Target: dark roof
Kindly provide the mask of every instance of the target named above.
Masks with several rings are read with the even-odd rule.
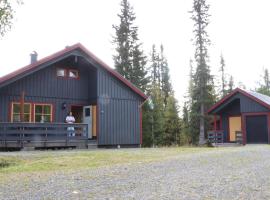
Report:
[[[211,107],[207,112],[209,114],[217,108],[222,104],[225,102],[237,93],[241,93],[242,95],[246,96],[263,106],[269,109],[270,109],[270,97],[253,91],[249,91],[238,88],[237,88],[230,93],[224,97]]]
[[[40,65],[44,64],[50,61],[60,57],[67,53],[71,52],[78,49],[82,51],[88,56],[94,60],[102,67],[110,73],[115,77],[126,85],[132,90],[144,99],[148,98],[143,92],[130,82],[117,72],[97,57],[91,52],[87,49],[82,45],[82,44],[78,43],[77,44],[70,46],[47,57],[43,58],[32,64],[26,66],[15,71],[0,78],[0,86],[6,82],[16,78],[18,76],[25,73],[30,72],[35,69]]]

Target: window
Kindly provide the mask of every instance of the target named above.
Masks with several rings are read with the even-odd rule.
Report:
[[[34,107],[34,118],[35,122],[52,122],[52,105],[50,104],[35,104]]]
[[[79,78],[79,71],[74,69],[67,69],[61,68],[57,68],[57,69],[56,73],[57,77],[65,77],[72,78],[76,79]]]
[[[11,121],[14,122],[20,122],[22,121],[21,118],[21,104],[19,103],[12,103],[11,114]],[[24,103],[24,108],[23,121],[25,122],[30,122],[31,120],[31,104],[29,103]]]
[[[70,77],[68,78],[79,78],[79,75],[78,70],[69,70],[68,76]]]
[[[65,77],[66,75],[66,70],[62,68],[58,68],[57,71],[57,76],[60,77]]]

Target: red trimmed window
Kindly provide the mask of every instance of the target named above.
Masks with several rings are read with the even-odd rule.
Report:
[[[56,73],[57,77],[65,77],[74,79],[78,79],[79,77],[79,71],[74,69],[67,69],[61,68],[57,68]]]
[[[69,70],[68,71],[68,77],[71,78],[79,78],[79,74],[78,70],[71,69]]]
[[[11,122],[21,122],[21,113],[20,115],[21,111],[21,105],[20,103],[16,103],[12,102],[11,111]],[[26,122],[30,122],[31,120],[31,104],[29,103],[24,103],[24,114],[23,116],[24,120],[22,121]]]
[[[52,122],[52,105],[50,104],[34,104],[34,122],[38,122],[42,123],[46,122],[44,123]]]

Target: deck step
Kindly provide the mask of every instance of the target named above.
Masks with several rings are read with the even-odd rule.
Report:
[[[89,149],[97,149],[97,144],[88,144],[87,147]]]
[[[95,140],[88,140],[87,148],[90,149],[96,149],[97,147],[97,141]]]
[[[215,147],[235,147],[242,146],[242,144],[236,143],[213,143],[212,145]]]

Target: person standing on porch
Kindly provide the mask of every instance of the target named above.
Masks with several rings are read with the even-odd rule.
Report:
[[[66,118],[66,123],[71,124],[75,123],[75,119],[74,116],[73,116],[71,111],[70,111]],[[68,132],[69,132],[69,136],[75,136],[75,132],[73,131],[75,131],[74,127],[71,126],[67,128]]]

